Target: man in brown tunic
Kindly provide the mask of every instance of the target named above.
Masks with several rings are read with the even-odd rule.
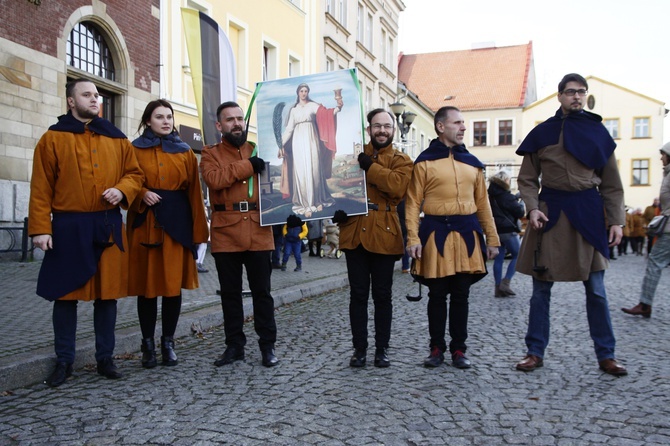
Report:
[[[107,120],[98,117],[100,107],[98,89],[92,82],[81,79],[67,83],[66,90],[68,112],[42,136],[35,149],[29,209],[29,233],[35,246],[46,251],[38,279],[37,294],[53,302],[54,346],[57,358],[56,368],[46,383],[53,387],[61,386],[72,373],[72,365],[74,361],[77,318],[77,304],[79,300],[94,301],[94,321],[97,368],[99,374],[112,379],[121,377],[112,360],[115,343],[116,299],[128,296],[128,246],[119,207],[127,209],[141,188],[144,178],[131,144],[123,133]]]
[[[393,149],[394,119],[390,113],[382,109],[374,109],[367,114],[368,125],[367,131],[371,141],[358,156],[360,167],[366,171],[366,180],[368,204],[368,214],[348,217],[343,210],[336,211],[332,221],[340,226],[339,247],[345,252],[350,286],[350,302],[349,311],[353,344],[355,350],[350,362],[351,367],[363,367],[366,363],[366,354],[368,343],[368,303],[371,286],[375,312],[375,340],[376,348],[374,362],[375,367],[388,367],[390,363],[387,352],[389,346],[392,318],[392,290],[394,265],[403,253],[403,240],[397,209],[398,204],[404,196],[411,176],[412,162],[408,155]]]
[[[518,179],[519,190],[528,210],[529,225],[524,236],[516,271],[533,276],[533,293],[531,297],[528,327],[526,336],[527,356],[515,366],[520,371],[531,371],[543,365],[544,352],[549,340],[551,288],[556,281],[582,281],[585,287],[587,316],[599,366],[606,373],[619,376],[627,374],[626,369],[614,359],[615,342],[604,284],[604,270],[608,267],[609,247],[615,246],[620,242],[625,221],[622,186],[614,153],[616,145],[601,122],[601,117],[583,110],[588,91],[588,84],[582,76],[574,73],[566,75],[558,85],[558,99],[561,105],[555,116],[536,127],[524,140],[516,153],[524,157]]]
[[[213,212],[211,220],[211,249],[215,262],[220,283],[226,348],[220,358],[215,361],[216,366],[226,365],[244,358],[245,335],[243,331],[244,317],[242,295],[242,267],[246,269],[253,302],[254,324],[258,335],[263,365],[269,367],[277,365],[279,361],[275,355],[276,327],[274,316],[274,301],[271,295],[271,251],[275,248],[271,226],[261,227],[260,222],[258,174],[264,170],[266,163],[255,155],[255,144],[248,142],[243,111],[236,102],[225,102],[218,107],[216,127],[222,134],[222,140],[219,144],[205,147],[202,152],[201,169],[204,180],[209,189],[210,201]]]

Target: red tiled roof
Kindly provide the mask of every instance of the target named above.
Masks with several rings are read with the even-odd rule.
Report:
[[[529,76],[532,65],[532,41],[524,45],[504,47],[405,55],[401,54],[399,58],[398,79],[405,84],[408,89],[418,95],[419,99],[434,111],[445,105],[453,105],[465,111],[476,110],[520,107],[524,105]],[[455,96],[452,100],[444,100],[445,96]]]

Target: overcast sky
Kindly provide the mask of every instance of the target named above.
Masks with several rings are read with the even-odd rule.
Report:
[[[592,75],[664,102],[666,108],[670,108],[670,0],[566,0],[555,2],[536,0],[460,0],[402,0],[407,8],[400,15],[399,51],[409,54],[470,49],[474,43],[494,42],[496,46],[520,45],[532,41],[539,100],[555,91],[559,80],[566,73],[577,72],[585,76]],[[664,141],[670,140],[670,116],[664,124]]]

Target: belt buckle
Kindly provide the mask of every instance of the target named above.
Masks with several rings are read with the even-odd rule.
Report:
[[[239,208],[240,212],[248,212],[249,210],[249,205],[248,201],[243,201],[239,202]]]

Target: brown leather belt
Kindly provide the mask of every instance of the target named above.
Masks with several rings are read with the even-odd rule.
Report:
[[[213,205],[214,211],[234,211],[247,212],[250,210],[255,210],[258,208],[257,203],[253,202],[242,201],[240,202],[236,202],[227,204],[217,204]]]

